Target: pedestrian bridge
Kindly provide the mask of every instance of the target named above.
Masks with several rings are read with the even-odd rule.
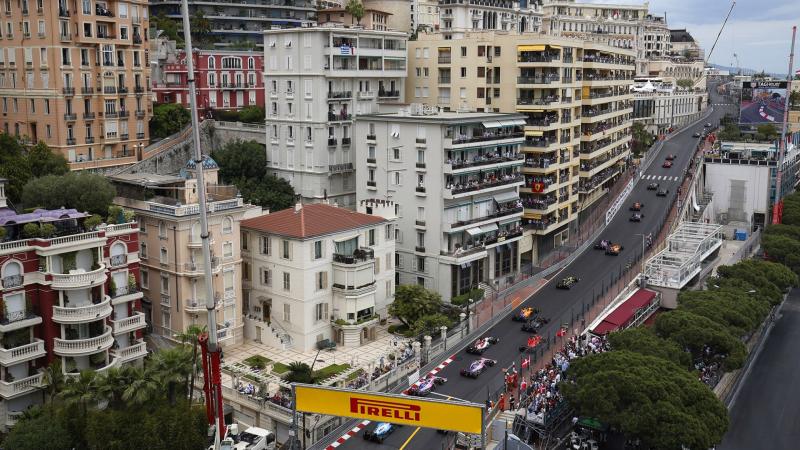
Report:
[[[680,289],[687,285],[691,280],[701,272],[701,263],[722,246],[722,225],[696,222],[682,222],[674,232],[667,237],[666,248],[646,261],[644,274],[648,285],[676,289]]]

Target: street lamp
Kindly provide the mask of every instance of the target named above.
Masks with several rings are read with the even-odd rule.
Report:
[[[643,233],[636,233],[635,236],[642,236],[642,255],[641,259],[640,280],[640,288],[646,288],[645,263],[646,241],[647,235]]]

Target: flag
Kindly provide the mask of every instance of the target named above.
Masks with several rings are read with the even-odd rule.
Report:
[[[557,332],[556,335],[558,337],[562,337],[566,335],[567,333],[567,328],[562,326]]]
[[[521,366],[523,369],[528,367],[530,364],[530,356],[522,360],[521,365]]]

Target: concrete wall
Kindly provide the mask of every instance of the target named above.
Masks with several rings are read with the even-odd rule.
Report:
[[[770,180],[770,167],[760,167],[730,164],[716,164],[706,163],[706,180],[705,189],[713,193],[714,199],[713,204],[713,217],[718,221],[721,213],[727,214],[727,221],[743,221],[751,224],[753,213],[759,213],[768,214],[768,191]],[[732,186],[738,183],[744,184],[744,197],[738,197],[741,192],[731,195]]]

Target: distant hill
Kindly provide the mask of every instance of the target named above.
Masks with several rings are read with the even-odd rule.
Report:
[[[712,63],[708,63],[709,66],[722,70],[726,70],[732,74],[737,74],[740,68],[734,67],[721,65]],[[748,68],[741,67],[741,71],[743,75],[751,75],[762,71]],[[785,79],[786,75],[784,72],[784,74],[766,73],[773,77],[781,79]]]

